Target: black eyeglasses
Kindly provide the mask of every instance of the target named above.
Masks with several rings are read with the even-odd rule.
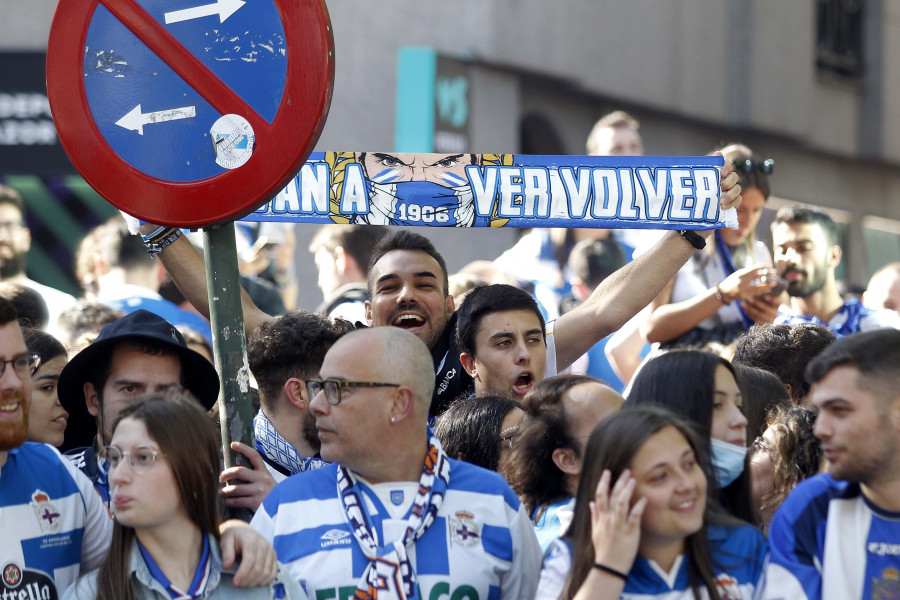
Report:
[[[735,169],[746,174],[756,171],[764,174],[769,175],[773,172],[775,161],[770,158],[760,161],[748,158],[744,160],[739,160],[731,161]]]
[[[0,360],[0,378],[5,372],[7,364],[11,364],[14,372],[21,379],[30,378],[38,369],[41,363],[41,357],[36,354],[20,354],[8,360]]]
[[[104,448],[104,456],[105,460],[98,461],[98,465],[104,472],[108,474],[115,470],[120,464],[126,456],[134,473],[140,475],[145,473],[153,466],[158,456],[166,456],[162,452],[146,446],[138,446],[129,451],[123,451],[114,446],[108,446]]]
[[[320,392],[324,391],[326,400],[330,405],[337,405],[341,403],[342,389],[348,387],[400,387],[400,384],[375,382],[347,381],[343,380],[328,379],[326,380],[308,380],[306,384],[308,393],[311,399],[318,395]]]

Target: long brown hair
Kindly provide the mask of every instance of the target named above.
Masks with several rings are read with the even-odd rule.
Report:
[[[140,397],[121,411],[112,428],[112,434],[124,419],[130,418],[142,421],[170,465],[179,493],[181,502],[190,520],[206,534],[213,534],[218,542],[221,508],[218,487],[219,459],[219,437],[214,426],[198,402],[187,394],[155,393]],[[135,540],[135,530],[116,521],[108,556],[99,569],[97,584],[97,600],[135,600],[129,577],[129,565],[132,546]]]
[[[611,472],[611,483],[616,482],[622,472],[631,465],[633,458],[649,438],[667,427],[674,427],[685,439],[693,451],[701,468],[706,466],[707,456],[692,427],[669,411],[658,407],[647,406],[632,408],[624,408],[603,420],[593,431],[587,445],[577,494],[573,520],[564,537],[572,546],[572,565],[561,598],[571,600],[583,583],[594,561],[594,550],[591,536],[592,530],[590,502],[594,500],[599,479],[606,468]],[[716,584],[712,555],[708,546],[707,529],[708,524],[733,524],[730,520],[718,511],[710,494],[711,486],[707,486],[707,495],[702,528],[685,539],[690,585],[697,600],[701,598],[700,590],[703,586],[708,590],[710,600],[721,600]],[[709,468],[703,468],[705,474]]]

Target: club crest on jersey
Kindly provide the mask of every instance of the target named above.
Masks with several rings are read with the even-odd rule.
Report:
[[[743,597],[740,592],[737,580],[732,576],[726,573],[721,573],[716,579],[716,583],[722,600],[738,600]]]
[[[888,567],[882,570],[880,579],[873,579],[872,586],[872,598],[881,599],[887,599],[900,598],[900,570],[894,567]]]
[[[392,490],[390,493],[390,499],[392,503],[396,506],[400,506],[403,502],[404,498],[404,490]]]
[[[42,531],[46,534],[50,534],[59,532],[62,520],[60,511],[50,502],[50,498],[48,494],[40,490],[36,490],[32,495],[32,500],[31,504],[39,523]]]
[[[474,519],[474,514],[464,510],[455,513],[455,516],[449,519],[450,535],[450,541],[463,547],[471,547],[477,545],[480,540],[479,528]]]

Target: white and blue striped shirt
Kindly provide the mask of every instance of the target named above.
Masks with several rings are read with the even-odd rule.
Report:
[[[67,461],[51,446],[29,442],[8,452],[7,462],[0,469],[0,585],[0,598],[57,598],[80,574],[97,567],[105,556],[110,544],[113,523],[106,508],[89,479]]]
[[[497,474],[450,458],[450,483],[435,521],[409,551],[410,561],[416,572],[420,598],[463,598],[487,600],[532,598],[537,584],[541,555],[528,515],[503,478]],[[337,491],[337,465],[330,465],[320,469],[292,476],[275,487],[263,502],[250,524],[274,545],[279,560],[302,585],[310,598],[351,598],[368,563],[347,522]],[[371,525],[381,541],[401,539],[406,526],[414,493],[406,482],[373,486],[358,480],[365,497]],[[397,509],[409,504],[402,516]]]

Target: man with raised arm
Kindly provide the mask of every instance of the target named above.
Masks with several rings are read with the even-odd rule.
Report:
[[[455,305],[448,291],[448,275],[444,259],[425,237],[403,230],[383,238],[373,253],[368,274],[369,298],[366,312],[367,324],[371,326],[393,325],[409,330],[426,343],[432,354],[436,382],[430,413],[441,414],[450,401],[471,387],[471,379],[463,367],[455,341]],[[684,232],[670,231],[650,250],[611,275],[599,285],[585,302],[554,322],[552,329],[557,359],[548,365],[547,375],[563,370],[601,339],[617,329],[652,300],[711,232]],[[166,240],[165,248],[155,247],[169,272],[190,301],[202,312],[208,312],[204,258],[186,240],[178,238],[177,230],[168,231],[163,228],[156,236]],[[720,207],[724,209],[740,206],[740,187],[730,165],[726,165],[722,170]],[[260,323],[274,318],[259,310],[244,292],[242,299],[246,332],[250,334]],[[141,231],[150,232],[158,228],[145,224]]]

